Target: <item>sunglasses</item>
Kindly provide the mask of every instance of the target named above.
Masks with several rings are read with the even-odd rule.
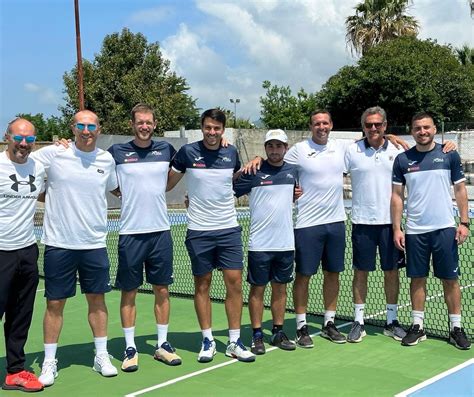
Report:
[[[364,123],[365,127],[365,128],[370,129],[372,128],[373,125],[376,129],[379,129],[383,127],[384,123],[382,122],[377,122],[375,123]]]
[[[76,123],[75,126],[78,130],[83,131],[87,128],[88,131],[92,132],[96,130],[97,129],[97,125],[96,124],[92,124]]]
[[[21,143],[24,139],[26,143],[30,144],[35,142],[36,138],[36,136],[31,136],[33,135],[27,136],[17,135],[13,135],[12,137],[15,142],[20,143]]]

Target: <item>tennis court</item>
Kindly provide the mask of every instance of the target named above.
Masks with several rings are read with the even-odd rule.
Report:
[[[427,305],[425,326],[429,339],[415,347],[403,347],[393,339],[383,336],[381,326],[385,320],[382,275],[379,270],[371,276],[366,322],[367,336],[362,343],[338,345],[319,337],[323,319],[316,314],[322,313],[321,275],[314,277],[311,286],[309,311],[314,314],[308,317],[311,332],[315,333],[315,348],[290,352],[274,349],[267,345],[267,355],[257,357],[256,363],[239,363],[224,356],[228,336],[223,301],[223,285],[219,272],[215,273],[213,283],[213,329],[219,353],[212,363],[200,364],[196,360],[201,341],[201,337],[192,302],[193,287],[189,260],[184,248],[185,214],[178,211],[171,214],[173,236],[175,244],[175,269],[169,339],[184,361],[180,367],[169,367],[153,360],[156,331],[153,313],[153,296],[148,293],[139,294],[137,301],[136,341],[140,357],[140,370],[135,373],[120,373],[116,378],[104,378],[92,371],[93,351],[92,337],[87,321],[87,308],[84,297],[79,294],[67,302],[64,318],[64,325],[58,349],[59,375],[55,385],[45,390],[43,395],[58,396],[148,396],[169,395],[190,396],[202,393],[208,396],[229,396],[245,394],[249,396],[294,396],[309,395],[392,396],[409,391],[433,379],[456,379],[449,384],[450,396],[473,396],[472,367],[466,364],[473,356],[472,351],[461,351],[434,336],[445,337],[448,331],[447,316],[441,287],[437,281],[431,278],[428,284],[429,301]],[[460,251],[463,274],[460,279],[463,286],[463,324],[471,338],[474,331],[473,265],[474,238],[471,227],[471,236]],[[39,286],[33,322],[27,346],[27,364],[38,374],[43,359],[42,320],[45,304],[42,281]],[[124,345],[119,313],[120,292],[114,291],[106,295],[109,311],[109,352],[115,357],[111,362],[120,367]],[[350,268],[351,247],[349,234],[346,255],[347,265],[341,281],[341,292],[337,313],[338,325],[344,334],[348,333],[353,313],[351,288],[352,272]],[[410,305],[407,281],[402,270],[402,276],[399,318],[406,327],[410,322]],[[117,227],[116,214],[110,213],[108,245],[113,279],[116,262]],[[248,311],[243,309],[242,340],[249,346],[251,335]],[[290,338],[295,337],[295,322],[293,313],[288,313],[285,328]],[[428,396],[447,395],[438,381],[433,381]],[[0,355],[0,378],[5,376],[5,360],[4,343],[2,335]],[[239,216],[246,240],[248,227],[248,211],[241,210]],[[271,314],[267,309],[264,314],[264,325],[268,343],[271,325]],[[467,372],[450,371],[465,363]],[[248,286],[244,283],[244,298],[248,293]],[[287,308],[291,309],[291,290]],[[145,284],[144,293],[150,287]]]

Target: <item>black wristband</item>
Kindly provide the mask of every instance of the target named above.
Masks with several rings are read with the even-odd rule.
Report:
[[[468,222],[460,222],[460,225],[462,225],[469,229],[470,225],[470,223]]]

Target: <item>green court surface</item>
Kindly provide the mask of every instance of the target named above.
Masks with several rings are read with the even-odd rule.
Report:
[[[393,339],[383,336],[381,328],[367,327],[368,334],[362,343],[337,345],[318,336],[314,337],[315,345],[313,349],[286,352],[267,346],[267,355],[258,356],[255,363],[239,363],[224,356],[227,339],[227,327],[223,304],[213,303],[213,328],[219,352],[212,363],[200,364],[195,360],[202,340],[191,299],[173,298],[169,335],[169,339],[183,359],[183,365],[171,368],[152,359],[156,339],[156,328],[153,315],[153,295],[140,293],[137,299],[138,313],[136,331],[137,346],[140,353],[140,370],[135,373],[120,373],[115,378],[104,378],[92,371],[93,353],[92,337],[87,321],[87,310],[84,297],[79,294],[67,302],[64,316],[65,320],[58,351],[59,375],[54,385],[41,393],[45,396],[186,396],[232,396],[236,395],[257,396],[314,396],[318,395],[353,396],[392,396],[472,358],[472,351],[461,351],[439,339],[431,338],[414,347],[403,347]],[[28,365],[38,374],[43,357],[42,332],[42,318],[45,304],[42,281],[38,289],[33,323],[26,348]],[[119,368],[124,348],[119,312],[120,292],[114,291],[107,295],[109,314],[109,353],[114,356],[113,363]],[[242,340],[249,345],[251,333],[247,308],[243,311]],[[0,378],[5,377],[5,351],[3,336],[0,341]],[[295,328],[294,315],[288,313],[285,328],[290,338],[294,338]],[[311,332],[320,333],[321,317],[309,317]],[[270,314],[267,310],[264,319],[267,330],[271,327]],[[342,333],[348,333],[348,323],[340,323]],[[0,391],[0,395],[22,395],[18,392]]]

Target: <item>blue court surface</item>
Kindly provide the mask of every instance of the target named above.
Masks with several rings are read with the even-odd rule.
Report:
[[[474,397],[474,359],[470,359],[464,363],[440,374],[394,396],[396,397],[460,397]]]

